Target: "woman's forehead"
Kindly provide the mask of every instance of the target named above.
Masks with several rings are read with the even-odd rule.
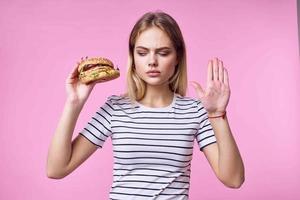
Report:
[[[166,47],[172,48],[173,46],[171,41],[169,37],[164,31],[157,27],[152,27],[150,28],[149,28],[140,33],[136,40],[135,47],[140,46],[147,48],[156,48],[154,49]]]

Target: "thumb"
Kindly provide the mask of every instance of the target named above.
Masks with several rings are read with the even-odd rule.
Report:
[[[189,82],[191,83],[196,91],[197,94],[200,99],[205,95],[205,93],[200,84],[194,81]]]

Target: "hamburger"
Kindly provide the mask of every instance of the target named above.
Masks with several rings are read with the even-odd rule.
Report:
[[[80,82],[87,84],[94,82],[98,83],[99,82],[104,82],[112,80],[118,78],[120,75],[119,68],[115,69],[113,63],[109,59],[101,57],[97,57],[91,58],[86,57],[86,58],[81,60],[78,65],[79,77]]]

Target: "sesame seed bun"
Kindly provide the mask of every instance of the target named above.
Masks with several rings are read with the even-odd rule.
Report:
[[[120,75],[119,68],[115,69],[113,63],[109,59],[101,57],[96,57],[92,58],[88,58],[81,61],[78,66],[79,76],[79,80],[83,83],[88,84],[94,82],[104,82],[112,80],[118,78]]]

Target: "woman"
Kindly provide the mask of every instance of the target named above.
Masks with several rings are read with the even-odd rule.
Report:
[[[230,94],[227,71],[221,60],[215,58],[208,63],[207,89],[203,90],[197,82],[192,82],[197,92],[198,99],[185,97],[187,83],[186,54],[184,41],[180,30],[175,20],[167,14],[162,12],[149,12],[142,16],[134,26],[129,38],[129,57],[127,79],[127,93],[121,96],[115,95],[110,96],[75,139],[71,141],[76,121],[82,108],[95,84],[83,85],[78,80],[77,66],[67,79],[66,88],[68,96],[62,116],[60,120],[49,150],[47,172],[49,178],[63,178],[74,170],[99,148],[102,148],[103,144],[108,137],[112,138],[114,157],[113,182],[110,193],[110,199],[188,199],[190,175],[190,165],[192,157],[194,138],[201,148],[218,179],[227,186],[233,188],[239,188],[244,180],[244,166],[237,146],[231,133],[226,115],[226,109]]]

